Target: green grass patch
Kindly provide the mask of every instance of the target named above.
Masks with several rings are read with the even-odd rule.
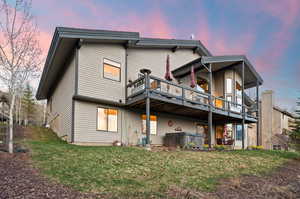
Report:
[[[79,146],[68,144],[60,139],[48,129],[38,128],[32,128],[33,132],[33,140],[27,141],[32,151],[32,159],[36,166],[46,175],[55,180],[81,191],[103,193],[110,196],[126,198],[135,198],[163,197],[170,186],[174,186],[196,190],[206,190],[210,191],[214,189],[217,182],[220,178],[237,176],[245,174],[249,175],[260,175],[273,169],[281,165],[288,160],[292,158],[299,158],[299,154],[290,152],[272,151],[247,151],[219,152],[192,152],[188,151],[160,152],[150,152],[139,148],[131,147],[103,147]]]

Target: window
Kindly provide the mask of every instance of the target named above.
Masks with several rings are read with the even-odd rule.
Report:
[[[226,124],[225,138],[228,139],[232,139],[233,137],[233,125],[231,124]]]
[[[157,134],[157,116],[151,115],[150,118],[150,134],[155,135]],[[146,133],[146,115],[142,115],[142,133]]]
[[[232,101],[232,97],[231,96],[227,96],[226,99],[227,101],[231,102]]]
[[[227,78],[226,81],[226,93],[230,93],[228,94],[232,93],[232,79],[231,78]]]
[[[236,140],[240,140],[241,142],[242,138],[242,125],[236,125]]]
[[[121,67],[120,63],[115,62],[107,59],[104,59],[103,62],[103,74],[104,78],[105,78],[116,81],[121,81]]]
[[[115,132],[117,132],[118,120],[117,117],[118,114],[118,110],[114,109],[98,108],[97,111],[97,130]]]
[[[241,85],[237,82],[236,83],[236,95],[238,96],[242,96],[242,89]]]
[[[204,92],[208,92],[208,81],[206,79],[199,77],[197,77],[197,85],[199,85],[201,89],[202,88],[204,91]]]

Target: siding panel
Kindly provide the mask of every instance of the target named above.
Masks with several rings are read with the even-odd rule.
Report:
[[[100,105],[89,103],[76,101],[75,104],[75,119],[74,128],[75,126],[74,133],[74,142],[77,143],[94,143],[111,144],[115,141],[121,141],[121,134],[122,118],[121,109],[117,108],[115,109],[118,109],[118,132],[112,132],[98,131],[96,130],[97,120],[97,107],[115,108],[113,107],[109,107],[104,105]]]
[[[117,102],[120,100],[125,101],[125,51],[124,47],[120,45],[108,44],[84,44],[79,51],[79,69],[78,67],[79,75],[78,74],[79,83],[78,94],[81,95],[113,101]],[[103,59],[105,58],[117,62],[121,64],[121,82],[111,80],[103,78]]]
[[[159,145],[163,144],[163,137],[164,137],[166,133],[171,133],[175,132],[175,128],[180,127],[183,131],[192,133],[196,133],[196,129],[197,119],[192,120],[190,119],[184,119],[181,117],[176,116],[167,114],[155,114],[157,117],[157,135],[151,135],[151,138],[152,144]],[[141,117],[142,113],[139,113],[131,111],[126,111],[126,118],[125,116],[126,124],[126,131],[128,135],[126,140],[125,138],[124,142],[125,144],[134,145],[138,144],[138,140],[147,135],[143,134],[142,133],[142,121]],[[169,119],[173,122],[173,126],[170,127],[168,124]]]
[[[74,93],[75,89],[75,60],[73,55],[70,62],[66,67],[67,67],[65,74],[58,84],[52,95],[52,112],[50,112],[50,101],[48,101],[48,106],[47,104],[49,116],[48,121],[51,121],[50,126],[58,135],[58,136],[62,137],[66,136],[67,141],[71,142],[72,124],[72,97]]]
[[[152,70],[152,75],[163,78],[165,74],[166,58],[168,54],[170,57],[170,67],[171,71],[191,61],[200,57],[197,53],[194,54],[192,50],[184,49],[180,49],[173,53],[171,50],[165,49],[128,49],[128,80],[134,80],[138,78],[138,74],[141,68],[148,68]]]

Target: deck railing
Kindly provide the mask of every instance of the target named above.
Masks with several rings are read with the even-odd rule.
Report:
[[[210,107],[209,102],[210,94],[196,90],[196,89],[169,81],[150,75],[149,78],[149,87],[150,92],[154,93],[169,100],[173,100],[178,102],[187,103],[192,104],[190,105],[196,104],[205,106]],[[225,100],[225,99],[220,97],[216,97],[212,95],[212,104],[213,108],[221,111],[230,112],[238,114],[242,114],[243,105],[237,103]],[[146,77],[142,76],[137,79],[129,83],[126,88],[127,90],[127,99],[130,99],[140,94],[145,92],[145,90],[147,83],[145,82],[145,78]],[[245,111],[246,116],[253,118],[256,118],[256,114],[254,112],[251,108],[244,105]]]

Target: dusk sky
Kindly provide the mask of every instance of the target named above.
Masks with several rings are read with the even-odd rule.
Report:
[[[290,109],[295,106],[296,97],[300,97],[300,60],[299,56],[300,50],[300,0],[184,0],[126,0],[33,0],[33,11],[41,31],[40,40],[43,50],[47,53],[55,27],[60,26],[100,29],[131,31],[137,31],[144,37],[183,39],[189,39],[192,34],[206,46],[213,55],[245,54],[264,79],[263,89],[273,89],[276,94],[276,103],[282,107]]]

